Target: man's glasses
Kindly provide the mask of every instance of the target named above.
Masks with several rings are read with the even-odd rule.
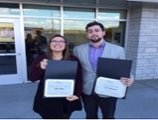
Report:
[[[54,40],[50,41],[51,44],[55,44],[59,43],[61,45],[65,44],[65,41],[61,40],[59,41]]]

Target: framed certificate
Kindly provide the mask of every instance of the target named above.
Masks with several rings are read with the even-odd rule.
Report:
[[[44,89],[44,97],[66,97],[72,95],[73,95],[74,91],[74,80],[72,79],[46,79]]]
[[[97,78],[97,79],[94,91],[96,94],[109,96],[119,98],[121,98],[125,96],[126,88],[126,86],[121,83],[120,80],[114,79],[104,77],[101,77]]]

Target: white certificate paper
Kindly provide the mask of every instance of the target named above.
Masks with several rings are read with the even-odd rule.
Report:
[[[70,79],[62,80],[64,79],[47,79],[45,82],[44,92],[44,96],[47,97],[66,97],[68,96],[73,95],[74,89],[74,80]]]
[[[96,82],[95,89],[96,90],[94,90],[96,94],[109,96],[114,97],[121,98],[125,96],[126,88],[126,86],[121,83],[120,80],[114,79],[103,77],[99,77]]]

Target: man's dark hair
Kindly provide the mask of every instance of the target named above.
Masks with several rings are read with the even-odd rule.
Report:
[[[41,31],[40,30],[36,30],[36,34],[41,34]]]
[[[101,31],[105,31],[104,27],[101,23],[94,21],[89,23],[88,23],[85,28],[86,30],[87,31],[89,27],[91,27],[95,25],[101,26],[99,27],[103,30]]]

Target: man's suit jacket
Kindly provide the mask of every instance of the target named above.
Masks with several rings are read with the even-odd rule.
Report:
[[[93,70],[89,60],[89,43],[85,43],[87,44],[80,45],[75,47],[73,52],[75,56],[79,59],[80,62],[82,67],[83,81],[83,90],[82,92],[88,95],[90,95],[92,92],[94,85],[95,80],[97,76],[96,75],[96,71]],[[108,58],[121,59],[125,59],[125,53],[123,48],[119,46],[106,42],[103,52],[101,56],[101,57]]]

